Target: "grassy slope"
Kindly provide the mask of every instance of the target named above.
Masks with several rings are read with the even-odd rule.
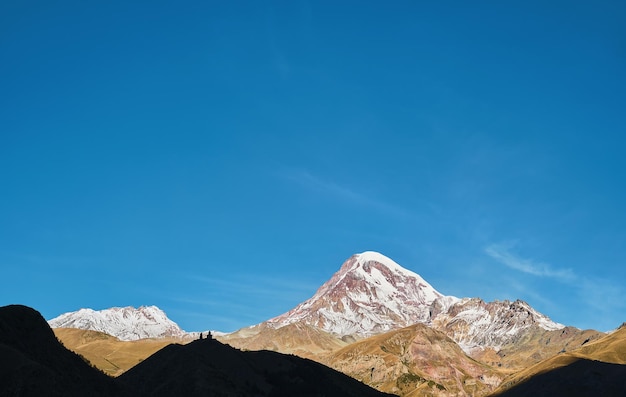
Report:
[[[516,373],[505,380],[498,390],[496,394],[503,393],[507,390],[517,385],[539,376],[576,363],[582,360],[596,361],[615,364],[626,364],[626,327],[623,327],[613,333],[605,336],[597,340],[588,343],[573,351],[555,355],[530,367]]]
[[[112,336],[100,332],[66,328],[53,329],[56,337],[62,342],[64,346],[87,359],[90,363],[112,376],[118,376],[129,369],[164,347],[172,343],[181,343],[181,339],[146,339],[135,341],[122,341]]]

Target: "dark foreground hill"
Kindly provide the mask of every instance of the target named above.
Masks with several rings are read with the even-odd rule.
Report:
[[[0,308],[0,396],[21,396],[25,397],[36,396],[121,396],[126,395],[115,381],[89,365],[78,355],[64,348],[59,342],[43,317],[37,311],[24,306],[12,305]]]
[[[144,395],[163,396],[183,395],[188,396],[328,396],[388,396],[356,380],[316,362],[295,356],[266,351],[241,351],[214,340],[198,340],[186,345],[169,345],[119,377],[120,381]]]
[[[522,382],[503,392],[495,394],[500,397],[536,396],[567,397],[622,396],[626,396],[626,365],[603,362],[579,358],[569,364],[534,376]]]
[[[62,346],[44,319],[36,310],[24,306],[14,305],[0,308],[0,397],[64,396],[164,396],[363,396],[387,396],[343,374],[315,362],[297,357],[267,351],[243,352],[213,340],[199,340],[186,345],[170,345],[156,353],[117,379],[111,378],[91,366],[81,357]]]

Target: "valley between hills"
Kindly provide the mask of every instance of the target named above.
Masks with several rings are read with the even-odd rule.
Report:
[[[53,358],[17,343],[17,334],[24,334],[30,325],[44,335],[52,327],[53,336],[45,350],[68,349],[83,358],[75,365],[86,373],[95,368],[107,374],[102,390],[114,390],[102,395],[233,395],[306,395],[507,396],[536,395],[565,396],[626,395],[626,326],[607,334],[593,330],[582,330],[554,322],[522,301],[502,301],[486,302],[478,298],[458,298],[441,294],[422,278],[379,253],[367,252],[353,256],[309,299],[283,315],[229,334],[216,334],[210,340],[199,340],[199,333],[185,333],[156,307],[114,308],[99,312],[87,310],[64,314],[43,324],[28,309],[11,307],[0,308],[0,346],[17,358],[10,360],[3,353],[2,366],[5,376],[0,381],[9,392],[0,395],[53,395],[15,392],[29,382],[39,382],[37,372],[50,375],[36,391],[41,394],[46,382],[61,387],[67,374],[57,368]],[[81,395],[66,390],[60,395]]]

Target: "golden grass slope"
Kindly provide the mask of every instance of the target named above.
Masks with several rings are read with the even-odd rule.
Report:
[[[626,326],[623,326],[614,332],[596,340],[584,344],[576,349],[553,356],[530,367],[518,372],[507,378],[497,390],[495,395],[501,394],[517,385],[527,381],[534,377],[568,366],[572,365],[582,360],[586,360],[625,365],[626,363]]]
[[[599,361],[618,364],[626,364],[626,324],[614,332],[596,341],[584,345],[571,353],[576,354],[584,356],[583,357]]]
[[[53,330],[56,336],[65,347],[82,356],[99,369],[112,376],[118,376],[164,347],[172,343],[185,343],[189,341],[175,338],[155,339],[145,339],[134,341],[122,341],[107,334],[95,331],[65,328],[58,328]]]

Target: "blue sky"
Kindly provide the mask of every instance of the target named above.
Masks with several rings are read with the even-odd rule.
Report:
[[[281,314],[312,295],[352,253],[376,249],[419,274],[444,294],[487,299],[523,299],[556,321],[583,328],[613,329],[626,320],[626,13],[624,2],[393,2],[203,2],[20,2],[0,4],[0,304],[23,303],[38,309],[47,319],[83,307],[158,305],[186,330],[233,330]]]

